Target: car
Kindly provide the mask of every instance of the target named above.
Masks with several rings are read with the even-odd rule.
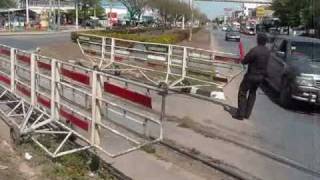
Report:
[[[246,34],[248,35],[255,36],[256,35],[256,31],[255,28],[247,28],[247,30]]]
[[[100,22],[99,24],[99,19],[95,17],[90,17],[90,19],[84,20],[82,23],[82,27],[89,27],[93,29],[99,26],[101,26]]]
[[[318,39],[295,36],[276,36],[271,52],[271,56],[269,61],[266,80],[273,88],[279,92],[279,101],[282,106],[288,108],[292,104],[292,100],[302,101],[318,105],[320,104],[320,40]]]
[[[233,40],[237,40],[235,41],[240,42],[240,33],[239,29],[235,28],[229,28],[226,33],[225,35],[225,39],[226,41]]]
[[[223,31],[227,31],[228,27],[227,25],[223,25],[222,29]]]

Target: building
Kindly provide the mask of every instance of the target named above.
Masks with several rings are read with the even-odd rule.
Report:
[[[249,3],[244,3],[243,6],[243,11],[245,16],[248,17],[252,17],[256,9],[256,8],[260,6],[259,4]]]
[[[60,3],[57,2],[59,1],[41,0],[29,0],[29,8],[30,10],[39,14],[41,14],[41,13],[49,10],[58,9],[58,8],[62,11],[75,10],[75,2],[74,0],[70,0],[60,1]],[[26,7],[26,1],[24,0],[20,0],[18,4],[19,8],[25,9]]]

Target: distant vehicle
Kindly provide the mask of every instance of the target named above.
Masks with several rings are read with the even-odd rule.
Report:
[[[256,35],[256,28],[254,27],[248,27],[244,28],[245,29],[241,32],[244,34],[248,35],[252,35],[252,36]]]
[[[240,42],[240,31],[236,28],[228,28],[226,32],[225,39],[227,41],[232,40],[236,40],[234,41]]]
[[[272,51],[270,61],[268,67],[268,75],[267,82],[275,89],[280,92],[280,103],[285,107],[289,107],[293,99],[320,105],[320,40],[318,39],[309,38],[297,36],[279,36],[275,39]]]
[[[82,26],[85,27],[89,27],[93,29],[99,26],[100,26],[99,19],[96,17],[90,17],[90,19],[88,19],[84,21],[83,20]]]
[[[222,29],[223,31],[227,31],[228,30],[228,26],[227,25],[223,25]]]

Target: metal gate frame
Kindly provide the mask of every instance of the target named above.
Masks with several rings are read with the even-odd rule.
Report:
[[[212,86],[216,86],[221,89],[227,85],[234,77],[239,75],[244,69],[239,63],[239,56],[234,54],[222,52],[206,50],[202,49],[183,46],[167,44],[149,43],[135,41],[109,37],[86,34],[79,34],[77,41],[79,47],[83,55],[92,61],[92,66],[96,66],[106,73],[113,74],[115,71],[122,72],[134,71],[139,73],[154,86],[159,86],[163,85],[171,90],[176,90],[188,88],[198,88]],[[200,68],[202,65],[209,66],[213,68],[218,67],[226,69],[239,69],[238,73],[230,75],[219,72],[219,79],[224,79],[225,82],[216,82],[190,76],[188,73],[190,68],[189,64],[199,64],[199,71],[203,73],[212,73],[205,68]],[[134,52],[143,53],[152,56],[151,61],[158,61],[162,66],[167,68],[163,71],[160,71],[154,68],[145,67],[118,61],[115,59],[124,57],[129,59],[148,60],[129,52]],[[128,44],[132,43],[143,46],[153,46],[167,49],[166,52],[153,51],[127,47],[122,45],[117,45],[117,43]],[[147,72],[161,73],[165,78],[159,81],[155,81],[153,76],[147,75]],[[178,55],[173,52],[181,51],[183,54]],[[173,72],[174,68],[178,68],[180,72]],[[123,68],[117,69],[114,66],[123,66]],[[183,83],[186,81],[191,81],[191,83]],[[170,78],[176,79],[171,81]]]
[[[132,152],[146,145],[158,142],[163,139],[163,122],[165,114],[165,100],[167,95],[166,91],[161,89],[107,74],[96,70],[90,69],[16,49],[0,44],[0,113],[5,116],[16,132],[16,136],[23,136],[30,137],[42,149],[52,157],[57,157],[92,148],[96,149],[113,158]],[[160,115],[148,108],[125,101],[118,97],[111,97],[120,102],[115,102],[109,99],[110,95],[105,93],[106,82],[115,81],[124,83],[130,93],[130,86],[135,86],[148,92],[152,91],[158,94],[161,98]],[[123,118],[134,122],[142,126],[145,133],[149,122],[153,123],[159,132],[158,137],[143,137],[143,143],[120,131],[104,123],[103,108],[107,108],[107,111],[113,111]],[[108,151],[101,144],[101,133],[102,129],[106,130],[134,144],[133,147],[114,153]],[[90,98],[89,108],[85,111],[76,105],[76,99],[70,105],[62,98],[67,92],[61,91],[62,87],[70,88],[72,91]],[[43,135],[58,135],[63,137],[59,142],[57,147],[53,149],[48,148],[45,144],[36,138]],[[64,150],[68,140],[75,136],[84,143],[80,147]],[[41,79],[46,79],[50,84],[50,90],[46,93],[40,92]],[[83,126],[87,133],[82,133],[69,124],[73,121]],[[79,81],[75,75],[84,76],[84,80]],[[47,74],[40,73],[40,68],[44,68]],[[87,124],[80,122],[81,118],[86,119]],[[9,65],[10,69],[9,74],[5,70]],[[82,74],[78,72],[87,72]]]

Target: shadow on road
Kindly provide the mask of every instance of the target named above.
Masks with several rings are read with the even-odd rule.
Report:
[[[293,100],[292,104],[290,108],[285,110],[291,111],[297,113],[312,115],[320,115],[320,106],[318,106],[303,102]],[[262,91],[266,94],[265,95],[269,97],[272,102],[282,108],[284,108],[280,105],[279,98],[279,93],[272,88],[267,82],[264,82],[261,87]]]

